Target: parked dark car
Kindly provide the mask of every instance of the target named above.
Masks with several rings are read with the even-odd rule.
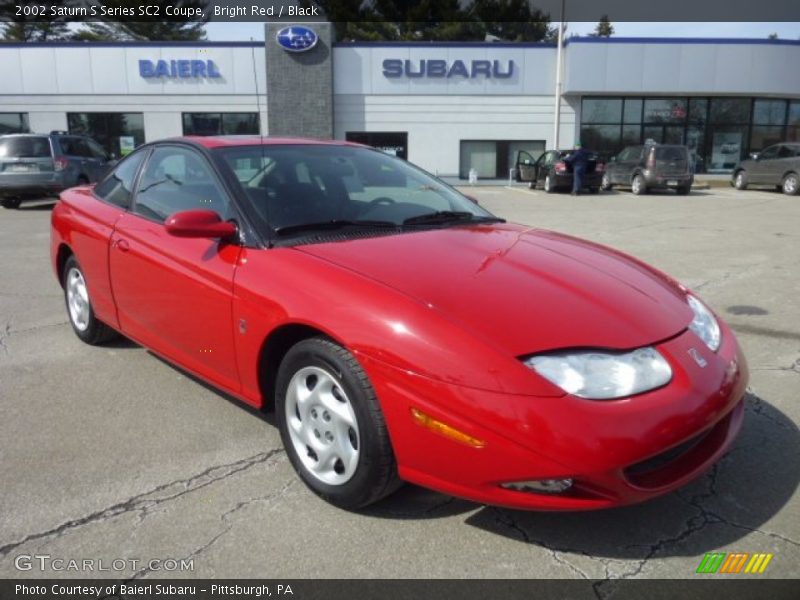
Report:
[[[96,182],[103,176],[113,161],[102,146],[89,137],[61,132],[52,132],[48,134],[14,134],[0,136],[0,204],[6,208],[17,208],[23,200],[56,195],[65,189],[78,185]]]
[[[615,186],[631,187],[633,193],[637,195],[643,194],[652,189],[675,189],[678,194],[689,194],[693,180],[693,173],[688,147],[682,145],[648,144],[627,147],[609,161],[603,176],[602,187],[607,190]]]
[[[738,190],[744,190],[750,185],[758,185],[773,186],[789,195],[796,195],[800,189],[800,143],[781,143],[769,147],[759,153],[752,154],[750,158],[741,161],[734,169],[732,183]]]
[[[573,186],[573,168],[567,159],[574,150],[548,150],[535,159],[528,153],[524,151],[520,151],[517,156],[517,176],[519,181],[528,182],[531,189],[535,189],[539,184],[546,193],[550,193],[560,190],[571,190]],[[597,153],[591,152],[583,182],[583,187],[596,194],[601,186],[605,165],[598,157]]]

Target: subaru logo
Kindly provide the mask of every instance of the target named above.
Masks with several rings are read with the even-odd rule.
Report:
[[[277,43],[287,51],[296,52],[304,52],[313,48],[316,44],[319,38],[315,31],[307,27],[295,25],[281,29],[277,32],[276,39]]]

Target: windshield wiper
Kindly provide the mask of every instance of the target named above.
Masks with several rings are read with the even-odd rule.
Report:
[[[284,226],[275,229],[275,233],[279,235],[283,235],[306,232],[307,231],[327,231],[340,229],[350,227],[377,228],[385,229],[388,228],[398,228],[398,224],[390,221],[372,220],[357,220],[333,219],[333,220],[311,223],[304,223]]]
[[[446,210],[427,213],[408,218],[403,221],[403,226],[435,224],[467,221],[484,223],[493,222],[505,222],[505,220],[497,217],[475,215],[474,213],[463,211],[454,211]]]

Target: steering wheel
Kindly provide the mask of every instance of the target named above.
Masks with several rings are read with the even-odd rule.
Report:
[[[390,205],[395,203],[394,199],[387,197],[379,197],[372,200],[369,204],[370,206],[375,205]]]

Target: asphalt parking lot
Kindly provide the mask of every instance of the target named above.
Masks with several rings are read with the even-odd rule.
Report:
[[[762,578],[800,576],[800,404],[800,198],[767,191],[700,190],[684,197],[668,193],[636,197],[625,191],[573,197],[517,188],[470,188],[483,205],[507,219],[573,234],[624,250],[664,270],[698,292],[731,324],[744,348],[751,370],[746,422],[736,446],[710,473],[678,492],[638,506],[593,513],[527,513],[486,507],[408,486],[389,499],[359,514],[334,509],[306,490],[293,473],[269,416],[263,419],[127,341],[92,348],[78,341],[67,323],[61,292],[48,265],[50,203],[40,202],[0,214],[0,577],[77,576],[75,572],[15,568],[19,555],[47,555],[69,559],[123,559],[132,565],[118,572],[84,574],[120,577],[166,575],[179,577],[386,578],[490,577],[499,578],[691,578],[705,552],[765,552],[775,554]],[[141,565],[149,560],[193,559],[193,572],[154,573]]]

